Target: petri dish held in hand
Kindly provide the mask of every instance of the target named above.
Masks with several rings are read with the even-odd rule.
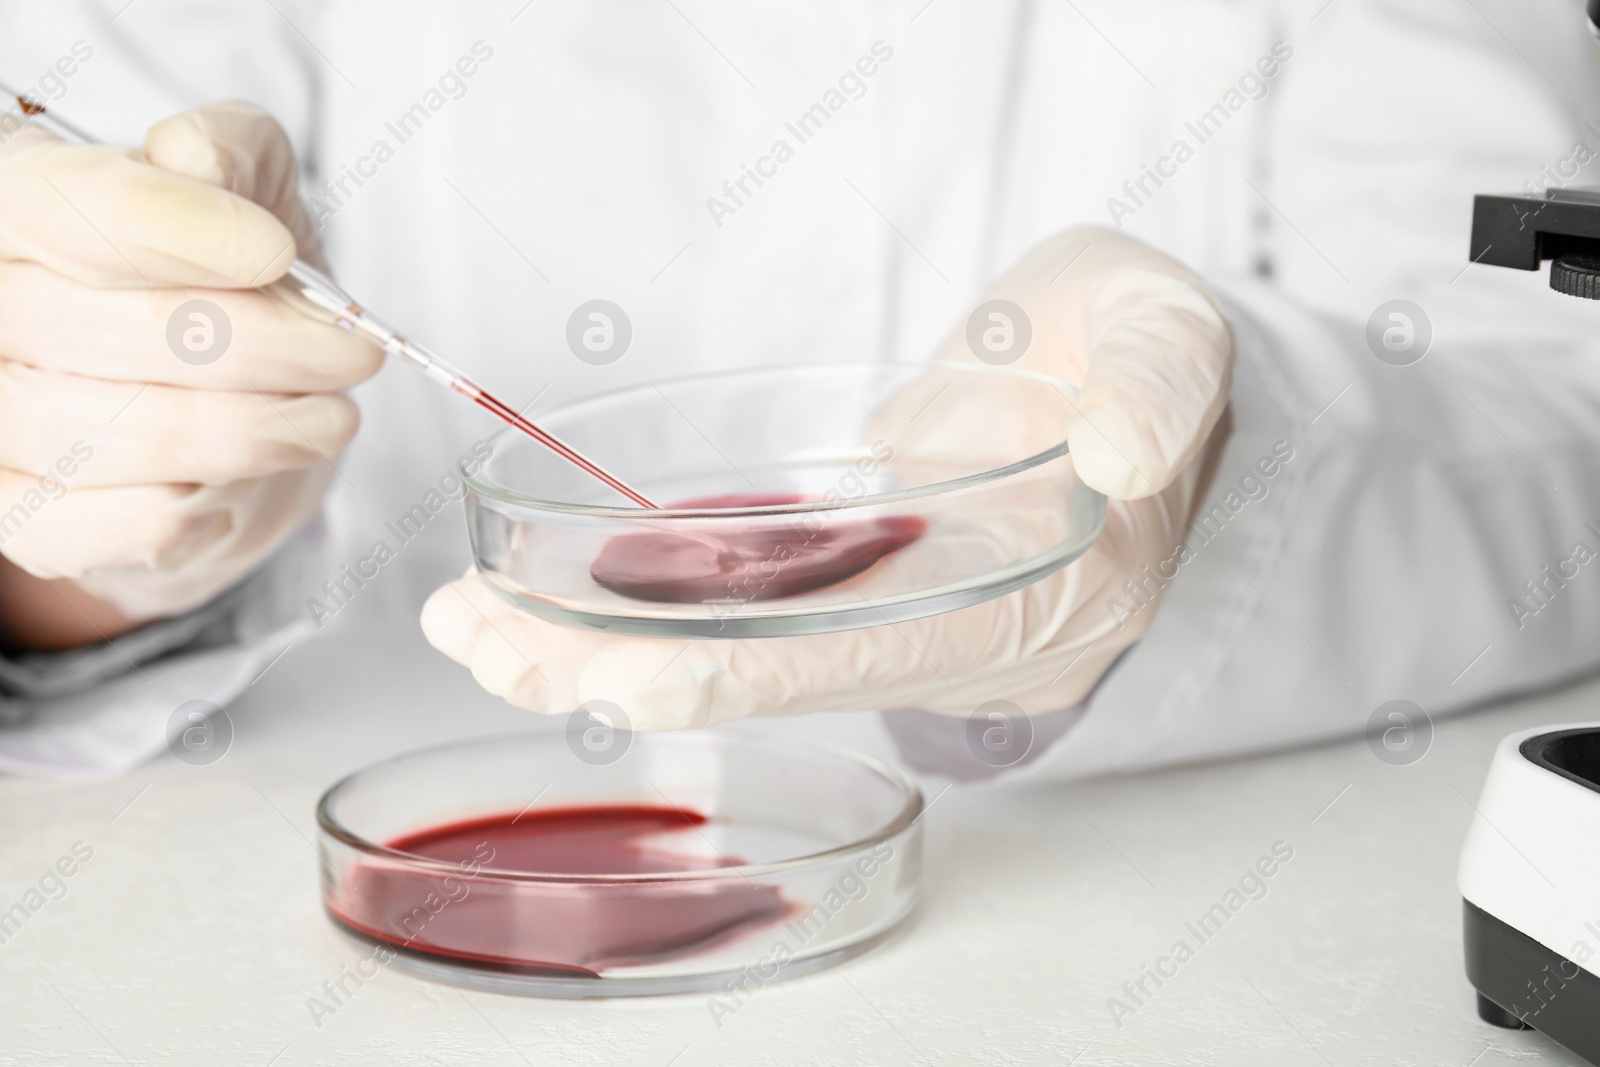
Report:
[[[1089,548],[1103,525],[1106,500],[1079,480],[1063,434],[1075,389],[1046,375],[976,363],[814,364],[762,368],[660,381],[595,397],[539,415],[540,423],[656,501],[679,501],[662,509],[638,508],[531,442],[509,433],[495,437],[488,460],[465,470],[468,526],[477,567],[504,598],[525,611],[565,625],[615,633],[670,637],[739,638],[827,632],[894,623],[954,610],[1018,590],[1063,568]]]
[[[625,758],[601,767],[574,760],[562,734],[527,735],[453,744],[406,755],[352,775],[329,789],[318,808],[323,904],[338,929],[368,945],[377,960],[421,976],[489,990],[558,997],[647,995],[721,988],[728,979],[758,969],[764,983],[813,971],[854,956],[886,938],[914,910],[920,874],[920,794],[908,780],[874,761],[840,750],[719,731],[635,735]]]

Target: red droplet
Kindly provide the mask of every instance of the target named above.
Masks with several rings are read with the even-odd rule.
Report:
[[[769,600],[811,592],[853,578],[887,556],[917,540],[927,529],[926,519],[908,514],[859,519],[843,509],[811,512],[776,524],[753,524],[743,529],[731,529],[726,521],[695,526],[693,520],[673,520],[670,528],[647,529],[615,536],[605,544],[589,570],[594,580],[605,588],[634,599],[681,603]],[[820,498],[793,493],[745,493],[684,500],[670,506],[676,508],[717,509],[796,504]]]

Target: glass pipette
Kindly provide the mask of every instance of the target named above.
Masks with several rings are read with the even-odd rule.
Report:
[[[362,306],[323,272],[297,258],[288,270],[283,284],[310,302],[334,315],[337,324],[375,342],[389,354],[402,356],[420,367],[428,376],[464,396],[575,465],[642,508],[654,509],[659,506],[570,446],[524,417],[425,346],[408,339]],[[63,140],[92,144],[101,142],[48,110],[45,106],[0,83],[0,93],[15,99],[27,119]]]

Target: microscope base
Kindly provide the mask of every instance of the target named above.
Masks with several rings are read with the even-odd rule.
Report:
[[[1468,901],[1464,901],[1464,945],[1467,976],[1477,991],[1479,1018],[1494,1025],[1514,1029],[1536,1029],[1593,1064],[1600,1064],[1600,978]]]

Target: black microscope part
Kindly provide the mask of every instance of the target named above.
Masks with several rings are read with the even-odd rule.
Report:
[[[1534,271],[1546,260],[1552,260],[1549,285],[1560,293],[1591,299],[1600,299],[1600,190],[1562,189],[1543,197],[1512,195],[1479,195],[1475,197],[1470,251],[1471,262]],[[1590,0],[1591,9],[1600,8],[1600,0]]]
[[[1591,299],[1600,299],[1600,252],[1575,252],[1566,254],[1552,262],[1550,270],[1550,287],[1567,295]]]
[[[1550,189],[1544,197],[1480,195],[1475,198],[1469,261],[1526,270],[1537,270],[1544,259],[1553,260],[1549,277],[1551,288],[1566,295],[1600,300],[1600,189]],[[1600,41],[1600,0],[1586,0],[1587,24],[1592,35]]]

